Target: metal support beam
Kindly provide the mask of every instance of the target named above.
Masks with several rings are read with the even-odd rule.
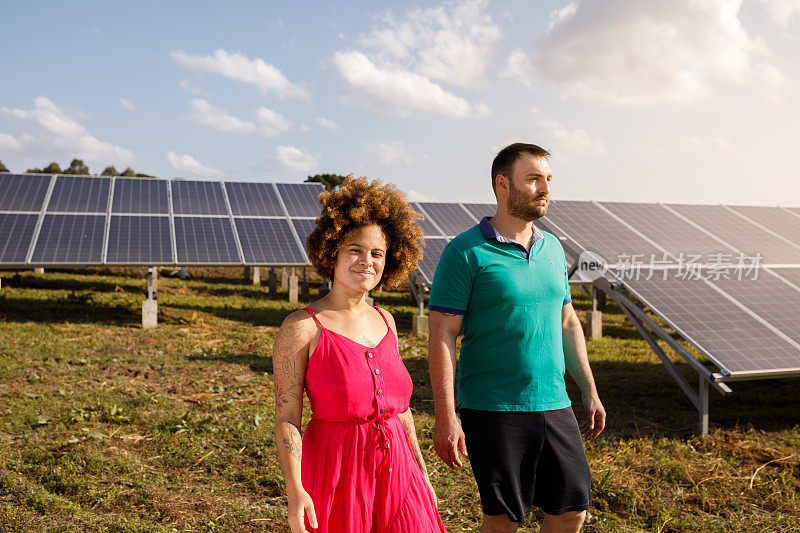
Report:
[[[142,305],[142,327],[145,329],[155,328],[157,324],[157,268],[152,266],[148,267],[147,288],[147,298]]]
[[[699,399],[698,405],[700,434],[704,436],[708,434],[709,420],[709,394],[708,381],[703,376],[699,376],[699,391],[698,395]]]

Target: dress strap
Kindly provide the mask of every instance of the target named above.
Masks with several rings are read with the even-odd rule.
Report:
[[[373,306],[376,310],[380,314],[388,328],[391,330],[391,327],[388,322],[385,316],[381,310],[376,306]]]
[[[324,329],[322,325],[319,321],[314,312],[314,311],[309,308],[303,308],[301,309],[309,313],[313,319],[319,326],[319,327]]]

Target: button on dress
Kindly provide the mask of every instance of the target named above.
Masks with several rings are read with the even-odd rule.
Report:
[[[410,442],[398,414],[408,410],[413,384],[397,350],[397,340],[383,313],[377,309],[389,329],[377,346],[370,348],[325,328],[310,309],[305,309],[321,328],[319,342],[307,365],[305,388],[311,404],[312,415],[303,437],[301,480],[304,488],[312,498],[319,526],[315,531],[326,533],[398,532],[409,533],[445,532],[432,495],[414,456]],[[312,530],[306,519],[306,529]]]

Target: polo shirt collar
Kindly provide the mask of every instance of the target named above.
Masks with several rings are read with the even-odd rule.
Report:
[[[520,243],[502,236],[490,223],[490,217],[483,217],[479,224],[479,226],[483,235],[486,239],[495,239],[499,242],[515,244],[522,246]],[[533,224],[533,233],[531,245],[535,244],[536,242],[544,237],[540,230]]]

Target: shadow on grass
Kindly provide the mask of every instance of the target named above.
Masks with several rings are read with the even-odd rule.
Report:
[[[283,321],[295,308],[267,308],[263,307],[255,308],[242,308],[209,306],[185,304],[165,304],[163,308],[177,309],[194,312],[210,314],[219,318],[250,324],[254,326],[267,326],[280,327]],[[296,308],[298,309],[309,302],[301,302]]]
[[[187,356],[187,360],[195,361],[199,360],[204,361],[215,361],[225,363],[229,363],[248,366],[250,370],[258,374],[268,373],[273,375],[273,361],[271,357],[255,356],[249,353],[221,353],[223,354],[199,355],[193,355]]]
[[[0,313],[6,321],[14,322],[77,323],[89,323],[131,326],[141,326],[141,314],[131,311],[129,307],[125,305],[118,306],[102,304],[92,301],[90,295],[82,294],[71,294],[59,299],[42,299],[16,298],[3,295],[0,299]]]

